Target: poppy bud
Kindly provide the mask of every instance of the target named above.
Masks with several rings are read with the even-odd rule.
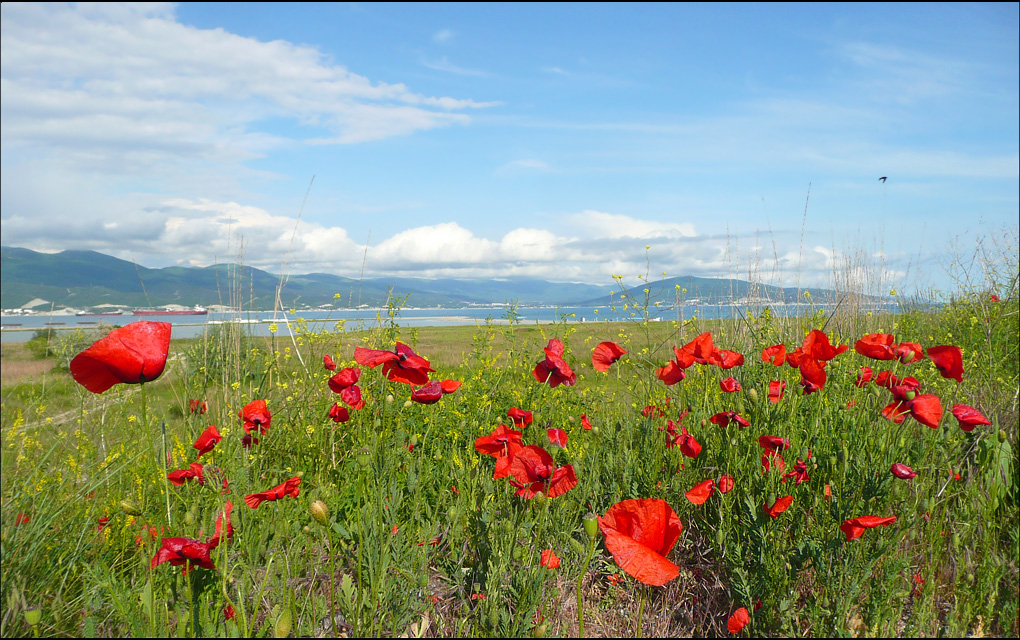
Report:
[[[748,392],[748,396],[753,403],[757,403],[758,401],[758,393],[756,389],[755,388],[751,388]]]
[[[310,527],[308,525],[304,525],[302,528],[302,532],[306,534],[307,535],[311,535],[312,531]]]
[[[195,515],[192,511],[188,511],[185,515],[184,520],[186,525],[191,526],[195,525],[196,519]]]
[[[960,542],[960,537],[958,533],[953,533],[952,537],[951,538],[951,542],[953,547],[956,548],[959,546]]]
[[[356,456],[356,462],[360,467],[365,468],[370,464],[371,460],[371,451],[366,447],[362,447],[357,451]]]
[[[724,544],[725,538],[724,532],[720,528],[716,532],[716,544],[721,547]]]
[[[536,494],[532,500],[533,504],[537,507],[543,507],[546,501],[546,497],[544,492],[540,492]]]
[[[391,393],[386,396],[386,400],[387,404],[392,404],[394,401],[394,397]]]
[[[407,400],[404,404],[404,408],[406,408],[411,407],[413,403],[412,402],[411,400]]]
[[[119,506],[127,515],[137,516],[142,514],[139,508],[132,500],[128,499],[120,500]]]
[[[593,435],[598,435],[600,431],[600,429],[598,425],[593,425],[591,431]]]
[[[447,510],[447,515],[448,519],[452,521],[457,519],[459,515],[459,510],[457,506],[452,506]]]
[[[24,616],[26,623],[33,627],[39,624],[41,620],[41,607],[31,607],[24,610]]]
[[[417,434],[413,434],[410,439],[410,445],[413,446],[417,446],[418,442],[419,442]]]
[[[912,391],[907,391],[904,396],[905,397],[907,401],[911,401],[915,399],[917,395],[915,391],[911,390]]]
[[[597,524],[597,516],[592,513],[588,513],[583,519],[583,528],[590,541],[594,541],[596,536],[598,527]]]
[[[928,499],[923,499],[918,503],[918,508],[920,512],[927,512],[929,509],[929,503]]]
[[[1000,429],[997,434],[997,435],[999,442],[1005,442],[1007,438],[1007,435],[1005,431],[1006,430]]]
[[[292,617],[290,608],[288,607],[278,616],[274,625],[274,638],[283,638],[289,636],[292,628]]]
[[[975,579],[975,577],[973,573],[968,573],[966,577],[968,583],[973,583]]]
[[[547,625],[544,623],[533,628],[533,637],[537,638],[541,638],[545,636],[547,632]]]
[[[311,515],[316,522],[323,526],[327,526],[330,516],[330,512],[328,506],[323,502],[319,500],[311,502],[310,509]]]

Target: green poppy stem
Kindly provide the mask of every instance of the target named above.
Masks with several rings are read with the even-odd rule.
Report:
[[[582,586],[583,580],[587,572],[594,550],[594,537],[589,542],[589,549],[581,572],[578,578],[576,592],[577,599],[578,621],[579,625],[578,630],[578,637],[584,637],[584,616],[582,598]]]
[[[646,589],[642,584],[639,588],[641,595],[638,614],[637,623],[636,637],[641,639],[642,635],[642,622],[643,610],[645,602]]]

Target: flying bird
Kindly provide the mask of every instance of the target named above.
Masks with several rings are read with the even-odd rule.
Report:
[[[887,176],[883,176],[878,179],[880,182],[885,183],[887,179]]]

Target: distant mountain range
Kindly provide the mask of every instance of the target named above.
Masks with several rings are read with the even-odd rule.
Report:
[[[230,264],[205,267],[172,267],[153,269],[93,251],[66,251],[50,254],[14,247],[1,247],[0,252],[0,306],[5,309],[21,307],[38,298],[59,307],[80,308],[111,304],[141,307],[170,305],[221,305],[246,309],[273,309],[281,277],[252,267]],[[408,306],[454,308],[514,301],[527,306],[594,306],[620,303],[621,288],[618,284],[596,285],[550,282],[537,279],[476,280],[375,277],[358,280],[330,274],[317,273],[285,277],[279,297],[284,308],[384,306],[391,292],[396,296],[410,295]],[[781,288],[735,280],[686,276],[648,283],[650,302],[671,305],[679,298],[689,304],[697,300],[709,304],[743,300],[750,296],[774,301],[797,302],[799,291],[795,288]],[[835,293],[827,290],[811,290],[815,303],[835,300]],[[644,300],[644,285],[631,290],[639,300]]]

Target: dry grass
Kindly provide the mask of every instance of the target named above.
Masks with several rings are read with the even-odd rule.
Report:
[[[11,385],[29,379],[40,377],[54,367],[56,363],[55,359],[45,359],[41,360],[35,359],[22,342],[3,344],[0,350],[0,378],[3,386]]]

